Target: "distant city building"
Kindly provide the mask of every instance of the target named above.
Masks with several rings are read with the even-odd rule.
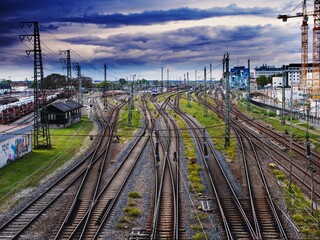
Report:
[[[288,72],[288,84],[290,87],[293,83],[293,85],[298,84],[300,83],[301,73],[301,63],[291,63],[287,66]],[[308,65],[308,74],[307,79],[308,79],[310,75],[309,73],[312,73],[312,65],[310,62]]]
[[[26,81],[21,82],[21,81],[17,82],[12,82],[11,85],[12,92],[24,92],[28,90],[28,86]]]
[[[254,80],[250,80],[250,91],[257,91],[258,89],[258,85],[256,81]]]
[[[9,84],[0,84],[0,94],[12,93],[11,92],[11,85]]]
[[[255,78],[259,77],[260,76],[267,76],[265,77],[273,76],[278,74],[282,74],[283,72],[283,68],[277,68],[274,66],[267,66],[267,64],[263,64],[262,66],[254,68],[255,72]]]
[[[246,89],[248,85],[248,68],[246,68],[243,66],[236,66],[230,70],[230,85],[233,89],[234,88]]]
[[[272,88],[275,88],[273,89],[281,87],[282,89],[283,83],[283,77],[272,77]]]

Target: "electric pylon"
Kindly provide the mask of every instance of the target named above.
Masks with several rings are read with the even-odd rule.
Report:
[[[26,37],[29,42],[33,39],[34,50],[26,50],[28,57],[33,51],[34,57],[34,122],[33,137],[34,135],[33,143],[34,149],[47,148],[45,149],[51,148],[50,131],[49,129],[48,118],[46,111],[46,98],[44,82],[43,77],[44,76],[43,71],[42,57],[40,35],[38,22],[20,22],[20,27],[23,28],[26,26],[30,29],[33,25],[33,29],[34,33],[31,35],[19,35],[21,41],[24,41]]]
[[[67,99],[70,99],[71,95],[71,88],[70,90],[71,84],[71,65],[70,50],[61,50],[60,52],[59,50],[59,55],[61,55],[65,56],[59,59],[66,67],[67,71],[67,81],[66,85],[67,95]]]
[[[82,84],[81,71],[81,67],[79,63],[74,63],[73,65],[74,69],[77,74],[78,81],[79,85],[78,96],[78,103],[82,105],[83,104],[82,99]]]

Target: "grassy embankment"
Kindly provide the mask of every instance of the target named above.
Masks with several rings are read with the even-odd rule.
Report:
[[[270,124],[273,128],[283,133],[288,132],[286,133],[290,133],[290,115],[286,115],[286,121],[285,125],[281,124],[281,116],[276,116],[276,113],[272,111],[267,111],[266,109],[256,106],[252,104],[250,105],[251,109],[251,111],[250,112],[246,112],[246,103],[241,101],[238,104],[242,111],[243,111],[252,116],[265,122]],[[298,120],[297,119],[293,119],[292,124],[293,124],[292,129],[292,135],[294,140],[296,141],[300,141],[304,142],[306,139],[306,130],[302,129],[299,128],[299,126],[306,128],[306,124],[300,124]],[[314,147],[316,151],[320,151],[320,133],[318,134],[314,134],[313,132],[309,132],[309,134],[310,140]],[[294,126],[296,125],[297,127]]]
[[[180,105],[181,109],[190,115],[196,118],[200,124],[204,127],[209,134],[213,140],[216,149],[222,152],[227,158],[231,162],[235,161],[236,151],[236,142],[231,133],[230,138],[230,147],[224,147],[225,139],[225,125],[223,121],[213,112],[208,108],[208,115],[204,117],[204,107],[201,105],[199,105],[195,102],[190,102],[189,105],[187,100],[181,97],[180,101]]]
[[[34,150],[30,153],[22,158],[0,169],[0,211],[3,209],[6,202],[10,201],[10,204],[15,204],[19,202],[20,198],[11,198],[24,189],[37,187],[42,179],[51,174],[67,161],[76,155],[79,151],[79,149],[86,148],[91,142],[89,139],[88,135],[93,128],[93,123],[84,116],[81,121],[65,129],[50,129],[52,148],[49,150]]]
[[[311,201],[305,197],[305,196],[301,191],[298,186],[292,184],[291,187],[288,178],[282,171],[278,169],[273,169],[274,173],[276,177],[281,183],[282,188],[284,193],[285,200],[288,210],[300,232],[304,234],[303,239],[320,239],[320,227],[319,223],[320,217],[320,210],[314,210],[313,215],[310,207],[311,205]]]
[[[132,111],[132,114],[131,125],[128,125],[128,104],[126,104],[121,110],[119,115],[118,128],[118,134],[120,138],[120,142],[123,143],[130,141],[134,136],[134,135],[138,130],[141,126],[142,116],[141,110],[136,106],[135,107]],[[135,103],[137,105],[138,105],[136,101]]]

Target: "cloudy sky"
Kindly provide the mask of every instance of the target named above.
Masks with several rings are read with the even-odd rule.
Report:
[[[39,21],[41,45],[43,56],[44,76],[54,73],[67,74],[60,60],[59,51],[69,49],[71,53],[71,61],[80,63],[83,75],[99,80],[104,80],[103,65],[107,64],[108,80],[123,78],[131,79],[134,74],[136,78],[161,79],[161,68],[164,68],[164,79],[167,79],[167,69],[169,69],[170,79],[183,79],[184,75],[189,72],[190,79],[195,79],[195,69],[199,78],[203,76],[203,68],[213,64],[213,77],[219,79],[222,73],[222,58],[225,53],[230,53],[230,66],[245,65],[250,58],[252,68],[264,64],[277,66],[300,61],[300,32],[301,18],[292,18],[285,23],[277,19],[278,14],[293,14],[301,11],[301,1],[280,0],[245,0],[241,1],[227,0],[163,0],[159,1],[153,0],[42,0],[1,0],[0,17],[0,79],[22,80],[33,78],[33,55],[27,56],[24,50],[33,49],[33,44],[26,39],[22,43],[18,35],[32,34],[34,30],[26,25],[21,29],[18,23],[24,21]],[[309,42],[312,38],[313,18],[309,18]],[[312,1],[308,1],[308,10],[312,12]]]

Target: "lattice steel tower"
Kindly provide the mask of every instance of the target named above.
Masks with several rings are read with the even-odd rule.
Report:
[[[29,55],[32,51],[34,55],[34,130],[33,128],[34,134],[33,145],[35,149],[44,148],[51,148],[50,131],[49,132],[48,116],[46,112],[46,96],[44,83],[43,76],[43,70],[42,57],[40,35],[38,22],[20,22],[20,27],[23,28],[26,26],[31,29],[32,25],[34,27],[34,31],[33,35],[21,35],[19,36],[22,41],[26,38],[29,42],[33,39],[34,50],[26,50],[27,55]]]
[[[320,0],[315,0],[314,3],[314,13],[313,11],[314,17],[313,40],[313,69],[312,80],[311,93],[313,97],[314,98],[318,99],[318,95],[320,86],[319,80],[320,74]]]
[[[70,90],[71,84],[71,76],[72,78],[71,71],[72,73],[71,68],[72,68],[71,65],[70,50],[62,50],[58,52],[60,53],[58,54],[66,56],[61,58],[60,57],[60,61],[66,66],[67,72],[67,81],[66,86],[67,94],[67,98],[70,99],[71,95],[71,88]]]

